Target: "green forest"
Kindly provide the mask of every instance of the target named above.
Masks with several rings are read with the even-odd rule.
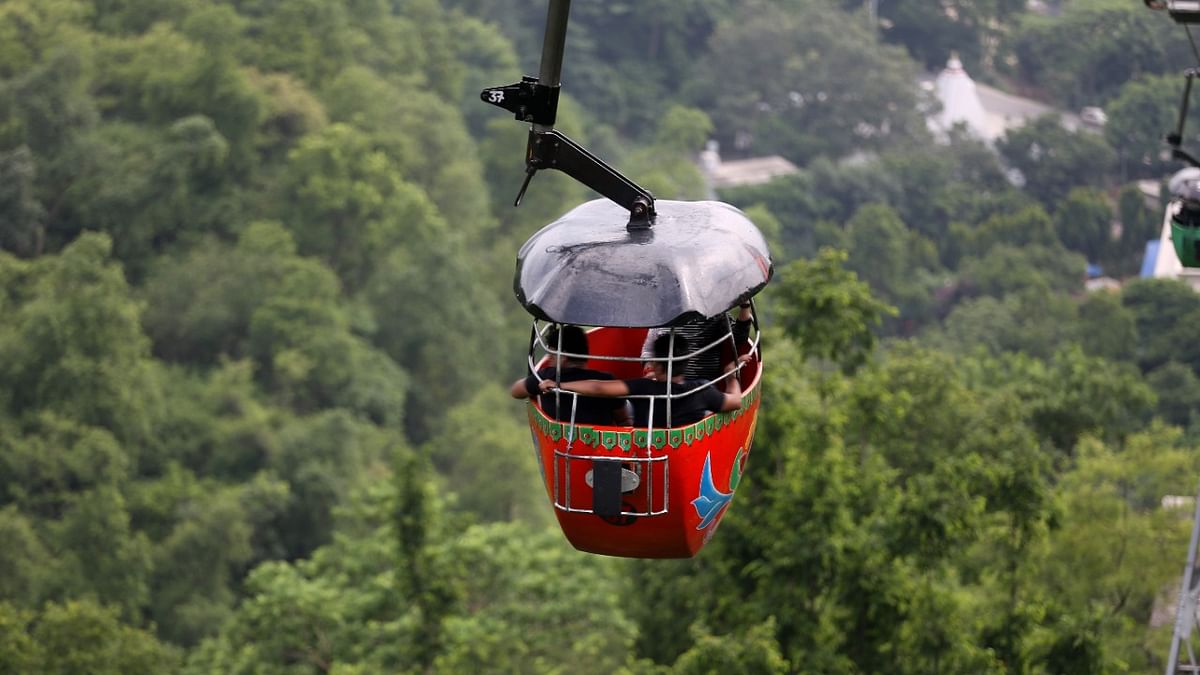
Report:
[[[717,195],[745,211],[771,241],[776,277],[757,300],[764,320],[765,376],[754,454],[718,536],[693,560],[613,559],[574,551],[559,532],[531,447],[524,404],[510,399],[507,385],[522,375],[530,320],[511,292],[515,253],[526,237],[593,194],[564,175],[542,171],[517,209],[527,127],[478,99],[480,90],[537,74],[546,0],[0,0],[0,674],[364,675],[377,673],[896,674],[1163,672],[1189,536],[1191,507],[1164,508],[1164,495],[1194,495],[1200,478],[1200,296],[1180,281],[1137,278],[1146,241],[1157,237],[1163,211],[1137,188],[1181,167],[1159,155],[1193,57],[1183,29],[1134,0],[574,0],[557,126],[662,199],[704,199],[696,155],[713,138],[727,158],[781,155],[799,172]],[[1068,130],[1050,115],[987,145],[960,129],[936,142],[925,121],[936,105],[918,82],[957,55],[975,79],[1067,111],[1103,107],[1104,129]],[[1123,283],[1116,290],[1085,290],[1088,262]],[[1200,141],[1198,112],[1183,145]]]

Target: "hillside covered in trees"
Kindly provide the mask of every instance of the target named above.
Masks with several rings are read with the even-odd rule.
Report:
[[[559,534],[532,456],[523,408],[506,394],[521,369],[528,324],[510,289],[515,250],[535,230],[590,195],[567,177],[542,172],[517,210],[526,129],[478,100],[479,90],[535,72],[547,5],[542,0],[4,0],[0,15],[0,673],[363,675],[370,673],[1159,673],[1172,627],[1153,617],[1172,601],[1186,552],[1190,509],[1164,509],[1163,495],[1192,495],[1200,478],[1200,295],[1177,281],[1136,279],[1145,241],[1157,236],[1160,213],[1134,186],[1178,168],[1159,157],[1158,136],[1171,127],[1191,50],[1171,21],[1131,0],[965,0],[574,0],[558,126],[663,199],[704,198],[696,154],[711,137],[729,157],[781,154],[801,170],[765,184],[723,190],[719,197],[744,209],[772,242],[777,277],[763,294],[767,377],[754,455],[719,535],[694,561],[622,561],[574,552]],[[1105,129],[1069,131],[1050,116],[1020,127],[990,147],[961,130],[936,141],[924,120],[937,106],[917,81],[956,53],[976,78],[1066,110],[1102,106]],[[1118,291],[1085,291],[1087,262],[1124,281]]]

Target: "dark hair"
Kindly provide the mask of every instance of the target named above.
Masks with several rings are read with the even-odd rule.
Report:
[[[666,358],[671,356],[672,335],[668,332],[657,337],[654,342],[653,349],[655,358]],[[689,341],[683,335],[674,334],[674,354],[679,355],[687,355],[690,351]],[[679,374],[683,372],[687,364],[687,359],[676,357],[671,368],[672,374]],[[668,362],[655,362],[666,370]]]
[[[573,360],[586,360],[586,356],[590,354],[586,334],[580,326],[570,325],[564,325],[559,329],[553,329],[546,334],[546,345],[551,353],[556,352],[560,349],[559,344],[559,333],[561,329],[562,338],[561,351],[567,354],[584,355],[580,357],[568,356],[567,358]]]

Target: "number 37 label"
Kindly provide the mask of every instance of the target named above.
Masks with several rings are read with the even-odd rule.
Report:
[[[500,103],[504,101],[505,96],[503,90],[496,89],[498,90],[490,90],[489,95],[488,101],[492,103]]]

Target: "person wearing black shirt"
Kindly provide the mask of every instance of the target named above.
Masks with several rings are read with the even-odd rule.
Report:
[[[694,379],[715,380],[722,374],[722,362],[727,352],[733,352],[736,357],[736,348],[748,340],[752,319],[750,302],[739,304],[739,311],[735,321],[730,323],[725,311],[711,318],[697,318],[674,328],[675,334],[686,339],[691,348],[699,350],[718,341],[725,340],[725,344],[717,344],[688,358],[685,367],[677,364],[676,370],[682,370],[686,378]],[[670,328],[658,327],[649,329],[643,344],[642,357],[645,362],[643,372],[646,377],[653,377],[649,359],[653,356],[653,344],[660,336],[669,334]],[[686,353],[677,344],[675,354]],[[727,339],[732,335],[732,343]]]
[[[650,422],[650,399],[641,397],[655,395],[653,425],[660,428],[681,426],[698,421],[711,412],[726,412],[736,410],[741,406],[742,391],[736,374],[725,379],[725,393],[720,392],[707,380],[685,378],[683,365],[677,361],[673,372],[679,372],[670,381],[670,393],[692,392],[670,400],[671,416],[667,419],[667,395],[666,361],[656,361],[652,363],[654,378],[640,378],[629,380],[595,379],[561,382],[558,388],[590,396],[617,398],[631,396],[634,409],[634,426],[648,426]],[[658,358],[666,358],[670,356],[671,335],[662,335],[654,341],[654,355]],[[688,353],[687,339],[676,334],[674,340],[676,352]],[[727,373],[749,361],[750,356],[743,356],[725,368]],[[545,380],[540,384],[541,392],[547,392],[556,386],[553,381]]]
[[[568,325],[562,327],[561,355],[554,356],[555,364],[540,369],[537,373],[515,381],[510,388],[510,394],[517,399],[531,398],[537,395],[540,408],[552,419],[569,422],[572,418],[572,399],[577,399],[574,412],[575,424],[628,426],[631,420],[624,401],[618,399],[539,393],[538,381],[567,382],[582,380],[613,380],[613,374],[585,368],[589,351],[586,333],[578,326]],[[546,344],[552,349],[559,350],[559,337],[556,331],[547,336]],[[559,409],[560,400],[562,405],[561,415]]]

